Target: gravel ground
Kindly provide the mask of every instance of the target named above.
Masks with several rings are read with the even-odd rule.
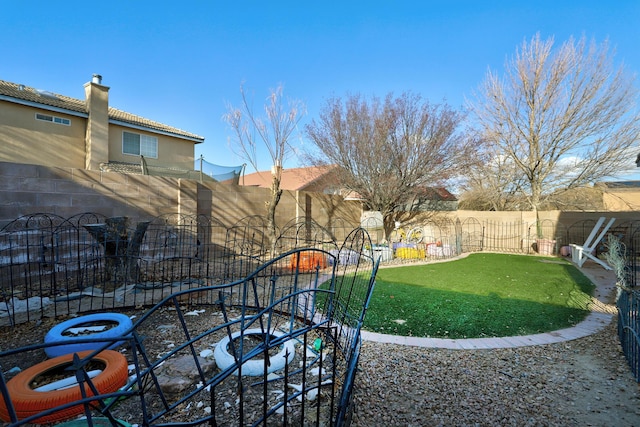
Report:
[[[354,409],[352,425],[356,427],[387,426],[640,426],[640,387],[633,377],[620,348],[614,321],[603,330],[591,336],[558,344],[491,350],[457,350],[426,348],[369,342],[363,343],[353,399]],[[41,340],[43,333],[55,323],[55,319],[47,319],[40,323],[0,329],[0,348],[10,348]],[[600,277],[591,276],[592,280],[610,280],[600,268],[595,270]],[[599,287],[596,297],[602,298],[604,294]],[[610,297],[610,288],[605,292]]]
[[[456,350],[425,348],[370,342],[363,343],[353,399],[354,407],[352,427],[395,426],[576,426],[640,426],[640,387],[634,379],[623,355],[617,338],[615,322],[600,332],[584,338],[557,344],[493,350]],[[37,335],[36,331],[19,328],[21,333],[4,334],[3,345]]]
[[[640,386],[635,380],[623,354],[617,335],[617,324],[615,320],[600,332],[583,338],[556,344],[489,350],[453,350],[364,342],[355,384],[353,426],[598,426],[640,426]],[[594,297],[604,306],[614,310],[615,275],[588,262],[582,270],[597,286]]]
[[[640,426],[640,388],[633,377],[620,348],[614,322],[605,329],[592,336],[564,343],[507,349],[485,350],[456,350],[423,348],[368,342],[363,343],[358,375],[356,379],[354,426],[589,426]]]

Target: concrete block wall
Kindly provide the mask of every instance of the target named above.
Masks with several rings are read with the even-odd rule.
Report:
[[[553,211],[542,211],[538,212],[538,217],[541,222],[547,220],[567,228],[581,221],[589,220],[595,222],[601,217],[612,218],[616,218],[616,224],[621,224],[625,222],[640,220],[640,211],[563,211],[555,210]],[[472,218],[480,222],[509,223],[521,222],[533,225],[536,221],[535,211],[481,211],[459,210],[457,211],[439,213],[439,217],[443,217],[450,221],[455,222],[458,218],[462,222],[468,219]]]
[[[0,228],[20,216],[35,213],[53,213],[66,218],[85,212],[101,213],[107,216],[128,216],[137,221],[149,219],[160,215],[180,213],[188,215],[199,214],[215,217],[226,226],[231,226],[244,217],[265,214],[270,193],[268,189],[166,177],[125,174],[4,162],[0,162]],[[282,227],[293,220],[308,217],[314,219],[318,224],[352,228],[360,224],[361,204],[355,201],[345,201],[339,196],[316,193],[284,191],[277,210],[276,224]],[[640,219],[640,214],[635,211],[610,212],[596,211],[567,212],[563,211],[539,211],[539,218],[559,223],[566,227],[586,219],[595,221],[601,216],[617,218],[616,224]],[[438,213],[453,220],[474,218],[480,221],[535,223],[535,214],[529,211],[503,212],[473,211],[453,211]]]
[[[206,182],[198,184],[198,207],[197,213],[216,218],[229,227],[244,217],[255,215],[264,215],[266,211],[266,204],[270,199],[270,190],[256,187],[249,187]],[[344,201],[342,197],[318,193],[283,191],[276,213],[276,223],[281,228],[294,220],[309,217],[321,225],[327,225],[338,219],[342,221],[348,221],[352,228],[358,226],[360,220],[361,208],[360,203],[353,201]]]
[[[186,215],[200,214],[216,218],[228,227],[247,216],[265,214],[270,193],[268,189],[259,188],[175,178],[139,175],[133,175],[68,168],[60,168],[4,162],[0,162],[0,228],[20,216],[37,213],[53,213],[66,218],[85,212],[99,213],[109,217],[116,216],[129,216],[135,221],[147,220],[160,215],[180,213]],[[304,218],[307,214],[322,226],[335,218],[348,219],[353,227],[359,225],[360,203],[345,201],[340,197],[313,193],[285,192],[278,206],[276,222],[281,227],[297,217]]]
[[[56,168],[34,165],[0,162],[0,226],[20,216],[36,213],[52,213],[65,217],[85,212],[95,212],[110,216],[129,216],[139,218],[149,218],[165,213],[174,213],[179,196],[178,179],[146,176],[127,175],[67,168]]]

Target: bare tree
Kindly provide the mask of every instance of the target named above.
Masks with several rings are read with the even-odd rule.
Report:
[[[522,208],[522,187],[527,183],[524,175],[511,158],[493,151],[495,147],[487,146],[485,150],[478,151],[478,163],[473,167],[466,170],[461,179],[461,191],[458,208],[462,209],[502,211],[517,210]]]
[[[625,74],[623,67],[615,68],[606,42],[600,45],[587,41],[584,36],[578,40],[571,39],[554,51],[554,39],[541,40],[539,33],[529,43],[525,41],[512,59],[506,63],[504,79],[489,71],[481,87],[476,101],[469,104],[477,117],[483,132],[483,139],[493,146],[494,151],[509,159],[526,180],[521,190],[530,208],[537,211],[542,204],[570,189],[617,175],[629,160],[629,148],[639,142],[640,118],[634,108],[638,92],[634,85],[634,79]]]
[[[339,98],[328,99],[318,118],[306,126],[306,134],[318,150],[308,154],[307,159],[312,164],[336,164],[335,177],[341,188],[359,194],[368,209],[379,211],[383,214],[387,236],[391,230],[396,219],[409,206],[419,203],[426,187],[444,183],[459,170],[471,157],[467,155],[470,147],[463,135],[457,131],[464,115],[453,110],[447,105],[431,105],[417,94],[405,93],[395,99],[390,93],[384,100],[374,97],[368,100],[359,95],[352,95],[343,100]]]
[[[271,90],[264,107],[264,118],[255,114],[248,100],[244,87],[240,88],[242,103],[241,107],[236,108],[229,104],[227,106],[227,113],[222,117],[233,129],[235,136],[233,140],[232,149],[258,172],[258,153],[259,147],[264,147],[268,152],[272,162],[271,179],[271,197],[267,205],[267,218],[269,236],[273,250],[275,246],[276,232],[275,212],[282,194],[280,186],[283,163],[295,152],[290,140],[297,129],[298,124],[306,112],[305,107],[301,101],[288,99],[286,108],[283,99],[283,87],[281,85]]]

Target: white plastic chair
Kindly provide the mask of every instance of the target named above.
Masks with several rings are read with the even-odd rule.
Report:
[[[615,221],[615,218],[611,218],[599,234],[595,239],[596,234],[606,219],[605,217],[600,217],[584,244],[582,246],[574,244],[570,244],[572,257],[572,261],[581,268],[588,258],[597,263],[607,270],[613,269],[605,262],[597,258],[593,253],[598,244],[604,237],[609,229]]]

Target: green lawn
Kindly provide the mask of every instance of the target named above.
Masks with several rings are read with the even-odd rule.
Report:
[[[451,338],[470,338],[520,335],[547,332],[572,326],[584,319],[588,313],[587,308],[594,286],[574,265],[561,259],[519,255],[477,253],[456,261],[422,265],[382,268],[378,272],[370,306],[367,312],[363,329],[382,333],[409,336]]]

